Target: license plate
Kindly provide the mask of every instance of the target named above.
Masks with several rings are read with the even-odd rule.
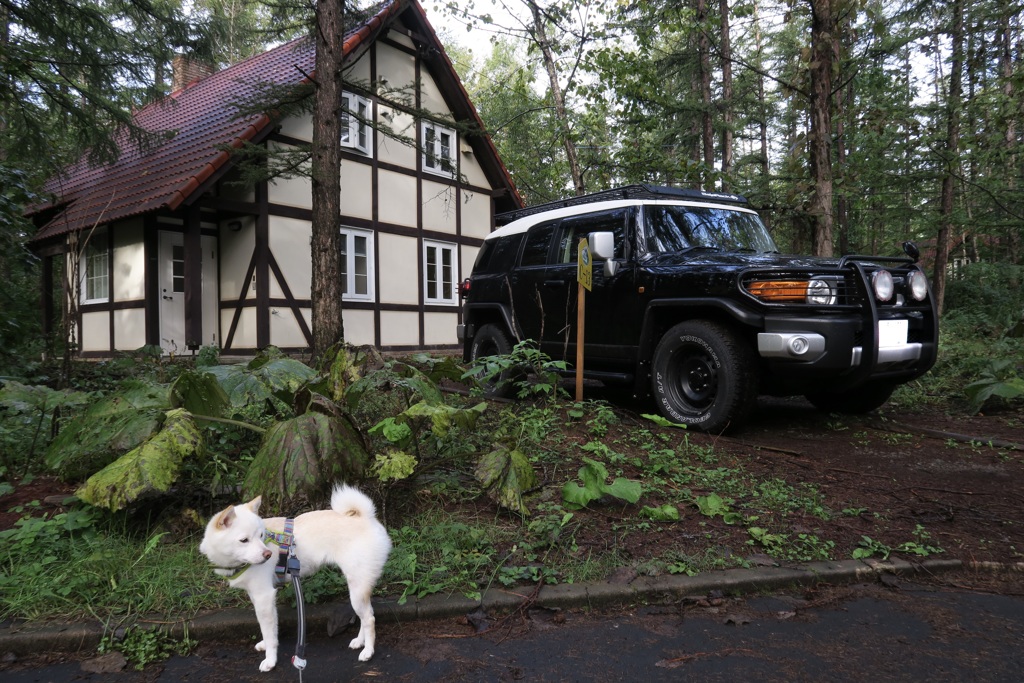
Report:
[[[880,348],[906,345],[908,332],[908,320],[881,320],[878,324],[878,347]]]

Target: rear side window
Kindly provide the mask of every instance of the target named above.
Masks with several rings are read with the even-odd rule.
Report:
[[[474,267],[474,273],[497,273],[507,271],[513,266],[523,240],[523,234],[518,234],[494,240],[485,241],[477,257]]]
[[[556,223],[552,222],[533,227],[528,233],[521,260],[521,266],[535,266],[547,264],[550,240]]]

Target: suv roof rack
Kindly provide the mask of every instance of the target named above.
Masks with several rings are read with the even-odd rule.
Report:
[[[496,225],[504,225],[521,218],[541,212],[598,202],[628,199],[674,199],[707,200],[744,205],[748,203],[745,197],[735,194],[705,191],[647,184],[633,184],[580,196],[549,202],[495,215]]]

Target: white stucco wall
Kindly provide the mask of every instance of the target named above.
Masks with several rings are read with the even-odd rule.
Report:
[[[381,346],[415,346],[419,344],[419,336],[418,332],[419,324],[418,314],[414,312],[402,312],[382,311],[381,316]]]
[[[311,180],[306,176],[288,178],[279,178],[272,180],[268,183],[268,201],[273,204],[303,208],[312,208]],[[288,149],[287,146],[270,143],[269,147],[273,150]]]
[[[376,132],[376,154],[381,163],[387,163],[411,169],[416,168],[417,152],[415,145],[406,140],[416,140],[416,122],[414,117],[400,110],[380,105],[378,109],[381,126]]]
[[[488,195],[479,192],[463,191],[462,195],[463,201],[461,209],[462,225],[462,236],[483,239],[491,232],[492,212],[492,200]]]
[[[479,160],[472,148],[466,140],[464,136],[460,135],[459,155],[460,163],[459,169],[466,182],[477,187],[490,187],[487,179],[480,165]]]
[[[228,220],[223,224],[219,232],[220,238],[220,295],[223,300],[237,300],[241,293],[246,271],[252,258],[255,245],[255,230],[254,219],[250,217],[236,219],[242,223],[241,231],[235,232],[227,228]],[[246,298],[255,299],[254,282],[250,282]],[[226,335],[228,329],[222,322],[221,328]]]
[[[380,278],[379,301],[383,303],[394,303],[415,305],[419,303],[419,291],[420,285],[418,271],[419,250],[417,240],[411,237],[385,234],[379,234],[378,257]]]
[[[429,345],[449,345],[458,343],[456,329],[458,322],[458,317],[456,313],[437,313],[429,312],[424,315],[424,344]]]
[[[361,310],[351,310],[345,309],[343,313],[343,318],[345,338],[348,343],[355,345],[373,345],[375,341],[375,335],[374,324],[375,316],[373,311]]]
[[[309,299],[311,295],[311,261],[310,250],[312,227],[309,221],[274,216],[270,216],[269,233],[270,250],[281,270],[292,296],[298,299]],[[284,289],[271,269],[270,276],[270,298],[284,298]]]
[[[341,189],[340,210],[342,215],[370,220],[373,216],[372,210],[373,202],[372,168],[367,164],[343,159],[341,170]]]
[[[109,312],[90,312],[82,314],[82,327],[80,345],[81,351],[108,351],[110,347]]]
[[[144,346],[146,342],[145,335],[145,309],[123,309],[114,311],[114,344],[116,350],[133,350]]]
[[[455,235],[457,224],[458,194],[455,187],[424,180],[422,184],[423,220],[423,229],[442,232]]]
[[[381,169],[378,176],[378,186],[380,194],[379,203],[379,219],[383,222],[403,226],[416,227],[417,214],[416,197],[417,181],[415,177],[401,174]]]
[[[294,116],[286,118],[281,121],[281,134],[287,136],[307,141],[311,141],[313,128],[312,123],[312,117],[308,116],[296,117]]]
[[[113,231],[113,254],[114,258],[113,277],[114,301],[137,301],[145,299],[145,263],[142,220],[138,219],[116,225]]]
[[[256,308],[249,307],[242,310],[232,343],[233,348],[256,348]],[[226,343],[234,316],[234,310],[221,310],[221,328],[223,332],[223,337]]]
[[[271,306],[270,311],[270,344],[281,347],[306,347],[308,343],[304,336],[292,309],[287,307]],[[307,325],[310,324],[305,314],[303,317],[307,320]]]

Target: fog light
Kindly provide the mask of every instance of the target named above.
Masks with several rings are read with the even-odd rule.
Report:
[[[915,270],[909,274],[909,281],[910,291],[913,298],[918,301],[922,301],[927,297],[928,287],[927,277],[921,270]]]
[[[802,336],[793,336],[789,342],[789,350],[792,355],[799,356],[806,354],[810,348],[810,344],[807,338]]]
[[[872,283],[875,295],[878,300],[884,302],[890,300],[894,293],[894,282],[891,273],[886,270],[882,269],[872,273]]]

